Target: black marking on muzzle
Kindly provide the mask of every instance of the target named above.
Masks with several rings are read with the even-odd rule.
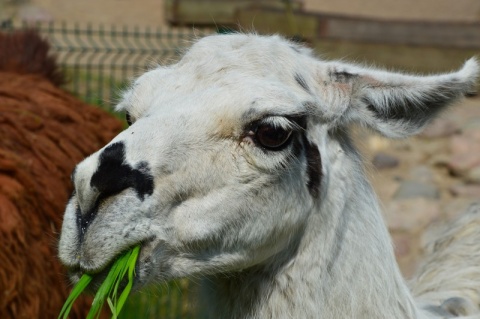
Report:
[[[150,173],[149,165],[143,161],[138,164],[135,168],[126,163],[125,152],[125,146],[123,142],[117,142],[107,147],[100,155],[98,168],[91,177],[90,186],[96,188],[100,194],[99,198],[104,199],[119,193],[125,189],[130,188],[134,189],[142,201],[146,195],[152,195],[154,186],[153,183],[153,177]]]
[[[139,199],[144,200],[145,196],[153,193],[154,186],[153,177],[150,172],[150,169],[147,162],[141,161],[134,168],[126,162],[125,153],[125,146],[123,142],[117,142],[106,147],[99,156],[99,165],[90,180],[90,187],[95,188],[99,194],[93,207],[87,212],[77,212],[77,222],[83,236],[89,225],[95,217],[99,206],[106,198],[113,196],[129,188],[135,191]]]
[[[321,156],[317,145],[311,142],[304,136],[304,144],[307,163],[307,170],[306,170],[308,178],[307,185],[309,191],[312,197],[318,198],[320,194],[320,185],[322,177],[322,165]]]

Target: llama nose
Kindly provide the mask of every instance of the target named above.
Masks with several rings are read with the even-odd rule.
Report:
[[[142,161],[133,166],[127,162],[126,157],[125,144],[122,142],[116,142],[106,147],[99,155],[94,169],[90,162],[95,159],[88,159],[80,164],[75,174],[75,184],[80,211],[77,219],[83,232],[85,232],[87,227],[96,216],[100,203],[105,199],[120,193],[124,190],[129,188],[135,191],[139,199],[144,200],[145,196],[153,194],[153,178],[150,173],[150,169],[147,161]]]

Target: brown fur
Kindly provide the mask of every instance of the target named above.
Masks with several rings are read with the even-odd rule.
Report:
[[[27,31],[12,33],[0,33],[0,41],[1,45],[0,56],[0,70],[7,72],[13,72],[19,74],[35,74],[40,75],[51,82],[56,85],[60,85],[64,83],[65,79],[63,74],[58,67],[54,56],[49,54],[49,45],[47,41],[42,40],[38,33],[33,30],[25,30]]]
[[[72,189],[69,177],[76,163],[106,143],[121,130],[121,123],[103,111],[81,102],[56,86],[64,80],[53,59],[48,54],[48,44],[32,31],[15,34],[0,34],[0,114],[0,293],[0,318],[56,318],[63,303],[67,298],[70,288],[63,269],[57,259],[56,246],[64,206]],[[88,309],[88,299],[84,299],[74,307],[71,318],[84,318]]]

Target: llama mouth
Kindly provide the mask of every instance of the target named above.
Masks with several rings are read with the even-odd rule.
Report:
[[[73,283],[77,283],[83,275],[88,275],[92,277],[92,280],[88,286],[86,290],[87,293],[95,293],[106,279],[116,261],[127,251],[131,250],[135,247],[140,246],[140,251],[135,265],[134,276],[133,283],[134,281],[134,290],[137,285],[138,281],[138,276],[142,271],[143,267],[141,257],[144,246],[148,244],[152,240],[149,240],[144,242],[134,245],[129,249],[125,250],[118,254],[103,267],[97,270],[87,270],[80,267],[74,267],[69,270],[69,277]],[[121,281],[119,285],[120,290],[124,288],[128,282],[128,280],[125,276]],[[147,262],[148,264],[148,257]]]

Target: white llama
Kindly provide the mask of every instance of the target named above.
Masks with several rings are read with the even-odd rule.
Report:
[[[459,71],[449,74],[420,77],[363,68],[358,66],[315,59],[309,50],[278,37],[237,34],[209,36],[200,40],[175,65],[155,68],[137,79],[117,108],[126,111],[131,126],[100,150],[79,164],[72,176],[75,190],[66,208],[59,248],[61,261],[70,268],[75,281],[83,272],[102,273],[119,253],[135,245],[142,244],[136,275],[136,287],[186,276],[204,279],[200,295],[206,318],[311,318],[344,319],[448,318],[463,314],[477,319],[480,287],[480,248],[479,209],[474,207],[433,246],[432,258],[414,285],[415,299],[402,278],[395,260],[392,245],[373,190],[366,178],[360,157],[349,138],[348,126],[356,121],[388,137],[404,137],[417,133],[440,111],[473,89],[478,71],[478,63],[472,58]],[[456,254],[450,259],[447,250]]]

